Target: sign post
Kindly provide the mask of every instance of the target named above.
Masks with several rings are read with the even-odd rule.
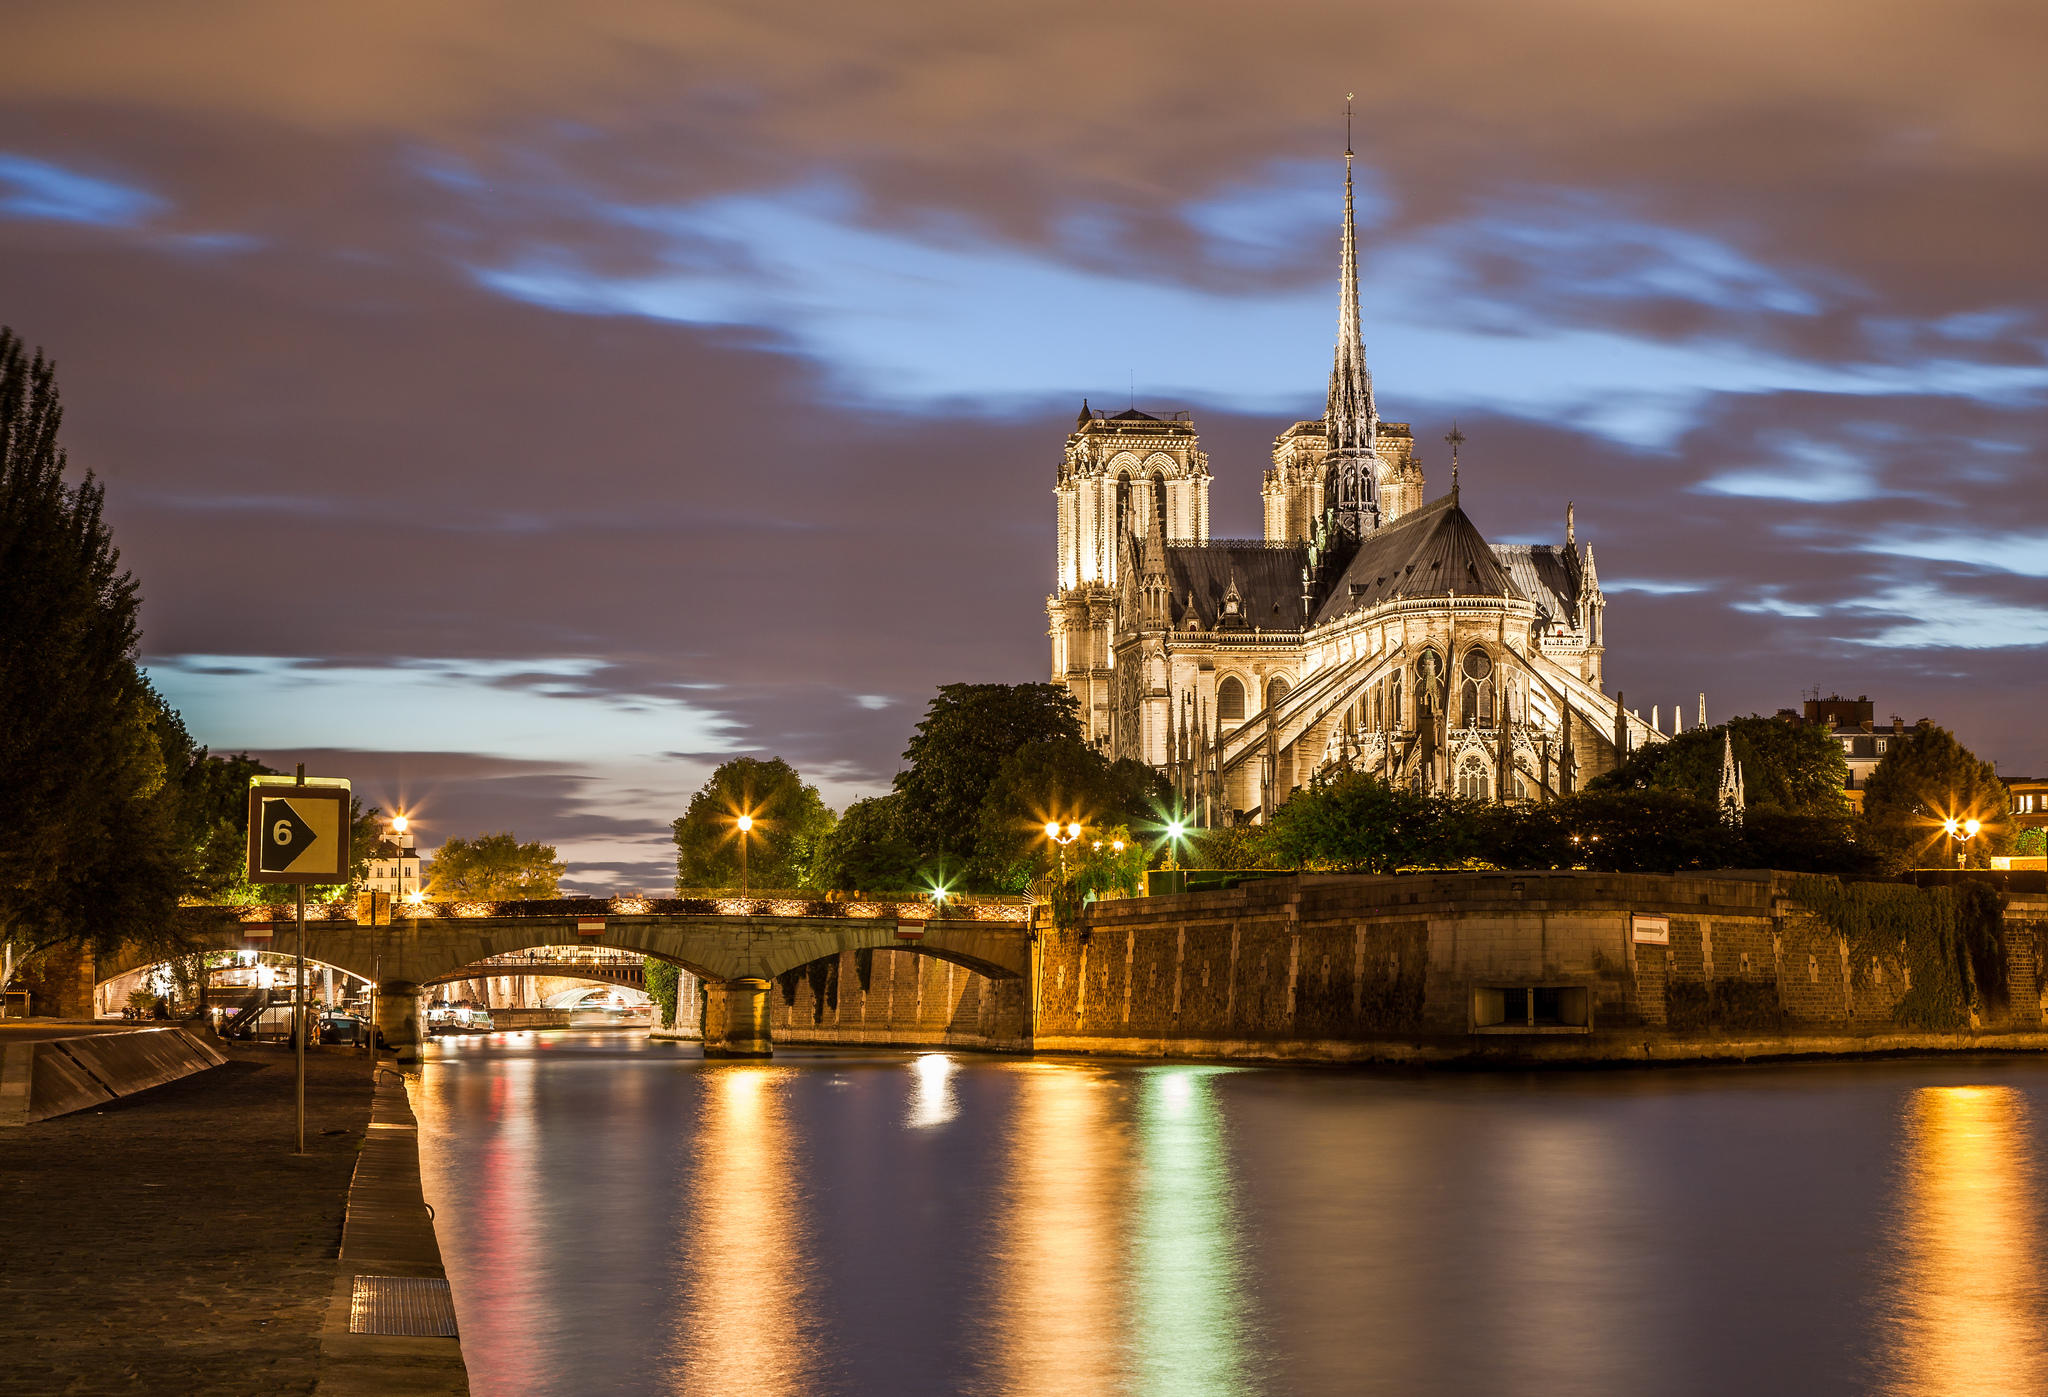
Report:
[[[296,1051],[296,1106],[297,1154],[305,1154],[305,1057],[308,1026],[305,1013],[305,885],[347,883],[350,869],[351,793],[347,781],[324,779],[308,782],[303,764],[298,765],[295,778],[252,777],[250,790],[247,877],[252,884],[295,884],[297,923],[295,991],[292,1020]]]

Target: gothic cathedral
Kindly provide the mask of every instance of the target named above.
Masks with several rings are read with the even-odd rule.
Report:
[[[1324,415],[1280,433],[1263,483],[1263,540],[1209,538],[1209,464],[1189,416],[1081,410],[1057,474],[1057,589],[1048,601],[1053,679],[1075,695],[1088,736],[1111,756],[1141,759],[1169,774],[1184,805],[1205,826],[1260,820],[1317,771],[1338,766],[1486,800],[1545,800],[1576,789],[1659,732],[1603,692],[1603,599],[1590,545],[1579,544],[1568,506],[1562,544],[1489,545],[1460,507],[1455,453],[1450,492],[1427,501],[1410,425],[1379,418],[1360,322],[1350,150],[1346,151],[1339,328]]]

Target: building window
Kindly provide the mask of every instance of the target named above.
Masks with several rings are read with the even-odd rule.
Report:
[[[1476,758],[1468,758],[1460,769],[1458,777],[1458,794],[1465,798],[1483,801],[1489,799],[1489,775],[1484,765]]]
[[[1244,686],[1236,677],[1227,677],[1220,683],[1217,693],[1217,712],[1219,720],[1225,722],[1242,722],[1245,717],[1246,694]]]
[[[1276,676],[1267,683],[1267,708],[1276,707],[1286,696],[1290,691],[1291,686],[1284,676]]]
[[[1464,679],[1462,688],[1461,727],[1493,726],[1494,695],[1491,682],[1492,662],[1483,650],[1474,649],[1465,656],[1462,667]]]

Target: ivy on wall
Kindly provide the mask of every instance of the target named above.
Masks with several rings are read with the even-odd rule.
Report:
[[[675,1026],[678,1008],[680,973],[679,968],[668,962],[645,956],[645,990],[657,1007],[659,1027],[671,1029]]]
[[[1979,881],[1929,888],[1883,883],[1842,883],[1826,878],[1801,878],[1792,885],[1793,896],[1846,941],[1854,984],[1869,986],[1877,964],[1905,974],[1910,987],[1894,1007],[1893,1018],[1902,1025],[1938,1032],[1961,1032],[2005,1009],[2008,997],[2003,899],[1995,889]]]

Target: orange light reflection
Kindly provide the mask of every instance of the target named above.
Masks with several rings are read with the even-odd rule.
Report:
[[[2035,1206],[2036,1180],[2025,1102],[2020,1092],[2007,1087],[1965,1086],[1921,1088],[1910,1100],[1903,1183],[1895,1229],[1901,1259],[1894,1276],[1891,1311],[1891,1378],[1886,1390],[1912,1397],[1946,1397],[2048,1391],[2048,1314],[2044,1312]]]
[[[687,1277],[684,1302],[676,1313],[675,1390],[681,1393],[801,1394],[810,1390],[816,1325],[805,1294],[806,1264],[798,1233],[803,1224],[791,1161],[785,1091],[793,1074],[788,1069],[734,1065],[704,1072],[699,1116],[693,1137],[689,1216],[678,1240]]]

